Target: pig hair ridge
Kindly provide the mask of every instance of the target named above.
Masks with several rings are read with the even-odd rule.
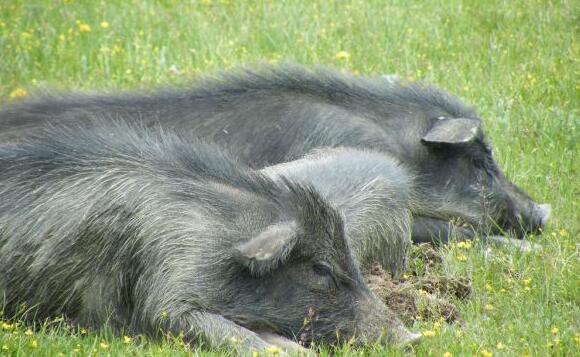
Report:
[[[147,93],[74,94],[52,93],[41,93],[37,96],[32,95],[28,100],[12,104],[2,109],[2,125],[8,129],[18,121],[28,121],[28,118],[58,116],[68,112],[73,112],[77,115],[86,111],[94,111],[101,112],[100,108],[109,106],[113,111],[123,112],[127,110],[121,102],[126,101],[149,115],[157,111],[156,106],[159,102],[170,101],[174,107],[185,106],[206,101],[217,108],[222,105],[252,102],[275,95],[282,101],[291,98],[323,102],[334,105],[338,108],[352,109],[352,113],[374,114],[367,108],[381,108],[386,103],[407,111],[410,105],[418,110],[425,110],[433,112],[445,112],[448,117],[479,118],[474,110],[452,95],[435,87],[419,82],[411,82],[379,76],[372,78],[361,77],[320,66],[311,69],[298,65],[290,64],[272,65],[265,63],[253,64],[259,69],[244,67],[201,77],[192,85],[179,88],[165,89]]]
[[[478,118],[474,110],[452,95],[436,88],[420,82],[412,82],[384,77],[366,78],[318,66],[313,69],[308,69],[302,66],[285,63],[281,65],[260,64],[259,69],[243,68],[234,71],[219,73],[201,80],[194,90],[190,90],[189,95],[195,97],[222,97],[230,99],[236,95],[241,97],[248,96],[255,97],[258,93],[262,92],[269,96],[273,93],[280,96],[290,95],[299,97],[312,98],[347,107],[357,106],[356,109],[364,112],[365,103],[371,102],[378,105],[385,102],[403,107],[408,107],[410,101],[416,108],[436,108],[444,110],[453,117],[463,117]]]

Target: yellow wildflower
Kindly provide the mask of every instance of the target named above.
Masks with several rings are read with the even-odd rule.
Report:
[[[456,260],[460,262],[464,262],[468,259],[466,255],[462,254],[461,254],[456,257]]]
[[[31,329],[27,329],[25,332],[25,335],[30,336],[34,333],[32,331]]]
[[[558,334],[559,330],[554,324],[551,329],[551,333],[554,335]]]
[[[462,241],[457,243],[457,248],[464,249],[470,249],[472,247],[472,243],[469,241]]]
[[[100,21],[100,26],[102,29],[106,29],[109,28],[109,23],[106,21],[102,21],[101,23]]]
[[[252,357],[259,357],[259,353],[257,351],[253,351],[252,353]]]
[[[3,351],[7,351],[8,350],[8,346],[6,345],[2,345],[2,349]]]
[[[484,307],[484,308],[486,311],[490,311],[494,310],[494,306],[490,304],[486,304]]]
[[[27,95],[27,91],[21,88],[16,88],[16,89],[12,91],[9,95],[10,98],[12,99],[19,98],[23,97]]]
[[[350,58],[351,54],[345,51],[338,51],[340,52],[336,53],[335,58],[338,60],[348,60]]]
[[[31,347],[33,348],[37,348],[38,347],[38,343],[37,340],[33,340],[31,343]]]
[[[83,335],[87,334],[87,330],[85,328],[81,328],[80,330],[80,334]]]
[[[78,26],[79,32],[84,33],[92,32],[91,31],[91,27],[87,24],[81,22],[77,24],[79,25]]]
[[[73,349],[73,352],[78,353],[80,352],[80,348],[77,348]]]
[[[567,237],[569,235],[567,231],[565,229],[561,229],[560,228],[559,233],[562,237]]]
[[[276,355],[281,353],[282,351],[279,347],[275,346],[268,346],[270,347],[266,348],[266,353],[269,354]]]
[[[502,350],[505,349],[506,346],[501,342],[498,342],[496,346],[496,347],[498,350]]]
[[[109,345],[105,342],[107,341],[103,341],[100,343],[100,347],[103,349],[105,349],[109,348]]]
[[[424,337],[434,337],[436,334],[436,332],[431,330],[426,330],[428,331],[423,331],[422,334]]]
[[[493,292],[494,290],[493,286],[489,285],[491,284],[486,284],[485,286],[485,290],[489,292]]]
[[[124,336],[123,339],[124,343],[129,344],[130,342],[131,344],[132,338],[128,336]]]
[[[489,351],[485,350],[483,350],[480,352],[483,357],[492,357],[493,355],[493,353]]]
[[[444,354],[443,352],[443,357],[452,357],[452,354],[449,352],[445,352]]]

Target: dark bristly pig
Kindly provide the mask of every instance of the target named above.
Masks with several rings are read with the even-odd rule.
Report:
[[[286,177],[273,179],[238,162],[215,146],[188,138],[184,140],[171,132],[149,130],[122,122],[102,122],[88,129],[70,125],[66,128],[55,128],[38,137],[0,146],[0,293],[5,317],[34,321],[62,315],[83,326],[98,328],[107,322],[113,329],[127,333],[157,336],[162,331],[180,334],[193,343],[200,339],[212,347],[222,346],[243,353],[266,350],[275,344],[287,351],[299,351],[303,348],[291,339],[298,337],[306,343],[316,341],[331,344],[347,341],[407,344],[419,340],[367,288],[348,244],[342,216],[311,186]],[[18,314],[21,303],[32,308],[23,316]],[[313,322],[304,326],[305,318]]]
[[[395,159],[386,154],[372,151],[349,148],[326,148],[316,150],[300,159],[264,168],[262,172],[275,180],[290,179],[312,186],[339,211],[344,218],[345,230],[351,247],[361,269],[365,271],[378,261],[393,276],[398,276],[406,270],[411,241],[412,223],[411,207],[414,199],[413,179],[404,166]]]
[[[344,218],[345,231],[354,256],[363,272],[367,272],[377,262],[395,278],[406,271],[413,228],[412,209],[434,210],[438,207],[429,207],[430,202],[421,201],[422,195],[415,193],[417,183],[404,164],[387,154],[374,151],[351,148],[325,148],[316,150],[296,160],[266,167],[260,171],[275,180],[291,179],[301,183],[310,185],[335,207]],[[486,236],[481,238],[494,245],[505,245],[517,248],[522,251],[532,251],[538,248],[529,242],[494,236]]]
[[[448,240],[450,231],[455,231],[462,239],[471,239],[474,232],[486,235],[509,233],[521,238],[530,233],[539,233],[549,217],[549,205],[535,203],[529,196],[506,178],[494,160],[489,141],[485,138],[480,119],[474,111],[455,98],[441,90],[415,83],[407,83],[391,78],[361,78],[324,69],[311,71],[301,67],[285,65],[256,71],[250,70],[223,74],[219,78],[202,81],[190,89],[159,92],[154,94],[82,95],[37,98],[7,107],[0,113],[0,142],[17,141],[49,123],[77,120],[79,113],[102,113],[110,118],[120,117],[139,121],[147,125],[156,125],[212,140],[236,153],[245,162],[259,168],[300,158],[314,149],[328,147],[349,147],[367,149],[388,154],[405,164],[410,174],[416,177],[416,192],[423,196],[418,202],[429,203],[423,207],[414,207],[413,241]]]

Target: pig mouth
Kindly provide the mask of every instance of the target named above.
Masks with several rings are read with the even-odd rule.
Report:
[[[549,204],[537,204],[533,203],[523,211],[510,214],[506,218],[503,214],[497,221],[491,220],[491,224],[489,230],[488,228],[489,234],[505,234],[514,236],[519,239],[523,239],[529,235],[539,235],[543,233],[543,229],[550,218],[551,212],[551,208]]]
[[[531,235],[542,235],[544,227],[550,218],[550,205],[546,204],[534,205],[528,212],[515,214],[506,214],[505,211],[495,215],[495,217],[488,214],[484,215],[478,220],[473,217],[457,214],[449,215],[445,217],[434,215],[423,216],[442,221],[440,226],[449,228],[449,234],[455,234],[459,240],[472,239],[475,235],[486,236],[498,235],[514,237],[518,239],[523,239]]]
[[[529,235],[541,235],[551,215],[551,206],[545,203],[539,204],[527,197],[521,199],[483,194],[478,197],[472,197],[464,199],[439,193],[435,194],[423,191],[419,191],[416,198],[411,203],[411,210],[415,217],[426,217],[441,222],[440,232],[444,232],[446,227],[453,231],[458,231],[467,236],[476,234],[484,236],[489,235],[509,235],[522,240]]]

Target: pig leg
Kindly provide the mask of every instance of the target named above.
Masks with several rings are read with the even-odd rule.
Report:
[[[475,236],[474,232],[471,230],[466,228],[454,226],[448,221],[421,216],[414,217],[412,232],[412,240],[414,244],[421,243],[447,244],[451,236],[454,236],[457,241],[473,240]]]
[[[525,240],[519,239],[515,239],[507,237],[499,236],[488,236],[483,238],[483,240],[488,243],[495,246],[512,248],[520,251],[526,253],[532,253],[541,251],[542,246]]]
[[[461,227],[453,226],[450,222],[433,218],[421,217],[416,217],[413,224],[413,228],[412,237],[413,243],[421,243],[448,244],[450,236],[454,236],[456,241],[474,240],[476,234],[471,230]],[[541,246],[537,244],[523,240],[500,236],[481,236],[480,239],[484,242],[496,246],[512,247],[523,252],[536,252],[541,250]]]
[[[271,344],[276,346],[287,352],[292,354],[296,354],[314,356],[317,354],[301,346],[297,343],[293,341],[282,336],[278,335],[268,332],[264,332],[259,334],[260,337]]]
[[[231,321],[220,315],[206,312],[193,311],[185,314],[171,322],[169,330],[175,334],[185,333],[185,341],[196,342],[198,338],[213,348],[226,348],[231,349],[242,355],[249,354],[254,351],[259,352],[263,352],[269,349],[279,347],[283,352],[285,348],[281,346],[275,346],[263,339],[254,332]]]

